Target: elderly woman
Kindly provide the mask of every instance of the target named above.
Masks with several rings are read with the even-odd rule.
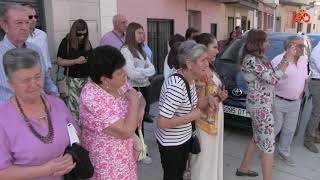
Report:
[[[40,59],[39,55],[33,50],[25,48],[18,48],[7,51],[3,58],[3,66],[10,86],[14,93],[12,97],[0,107],[0,179],[26,179],[49,180],[61,180],[65,174],[71,171],[75,167],[71,155],[62,155],[69,142],[67,128],[67,123],[71,122],[78,130],[70,112],[65,105],[64,102],[56,97],[43,94],[43,79],[41,78]]]
[[[137,127],[143,117],[145,102],[142,97],[137,91],[129,86],[126,80],[127,74],[124,68],[125,60],[119,50],[110,46],[103,46],[95,49],[89,58],[88,63],[91,70],[90,75],[91,80],[86,83],[81,93],[80,100],[80,117],[83,123],[82,143],[85,148],[89,150],[91,160],[95,169],[95,172],[92,179],[110,179],[133,180],[137,179],[136,164],[136,160],[134,156],[134,144],[132,138]]]
[[[222,102],[227,98],[228,94],[226,90],[222,88],[222,83],[218,76],[214,70],[213,64],[218,53],[218,44],[216,38],[212,35],[208,33],[202,33],[202,34],[195,36],[194,39],[197,43],[205,45],[207,49],[208,58],[207,58],[210,68],[207,69],[207,74],[202,78],[196,82],[197,89],[199,102],[207,99],[209,95],[214,96],[217,104],[217,108],[215,112],[206,111],[206,115],[196,120],[197,132],[202,149],[201,153],[193,156],[191,162],[191,179],[212,180],[223,180],[223,143],[224,121],[223,106]]]
[[[178,58],[181,68],[177,70],[177,74],[173,74],[166,79],[162,87],[159,102],[159,115],[157,121],[157,127],[155,133],[158,144],[161,157],[161,161],[164,173],[164,180],[183,180],[183,173],[186,167],[186,164],[190,150],[190,139],[192,135],[192,127],[191,122],[199,118],[202,114],[199,108],[203,109],[208,104],[197,104],[197,96],[195,84],[195,78],[204,76],[208,67],[207,54],[207,48],[203,45],[198,44],[192,40],[184,41],[179,47],[178,52]],[[188,94],[188,83],[190,92]]]

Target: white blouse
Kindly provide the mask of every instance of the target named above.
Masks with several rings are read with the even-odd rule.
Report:
[[[153,76],[155,74],[155,70],[154,66],[146,56],[145,60],[142,55],[138,52],[139,56],[139,58],[135,58],[132,54],[128,48],[129,47],[124,46],[120,50],[126,61],[126,65],[124,67],[127,73],[128,77],[128,83],[133,87],[145,87],[150,85],[149,77]]]

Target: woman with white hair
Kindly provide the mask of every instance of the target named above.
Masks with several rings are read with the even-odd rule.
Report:
[[[165,81],[162,86],[159,103],[159,115],[157,121],[157,126],[155,134],[159,147],[160,156],[164,174],[164,180],[183,180],[183,173],[186,167],[186,164],[190,150],[190,141],[192,134],[192,127],[191,122],[199,118],[202,114],[201,109],[209,104],[197,104],[197,96],[195,84],[195,79],[204,75],[205,75],[205,71],[208,67],[207,54],[207,48],[203,45],[198,44],[192,40],[188,40],[181,44],[178,49],[178,58],[180,65],[180,69],[178,69],[176,73],[168,77]]]

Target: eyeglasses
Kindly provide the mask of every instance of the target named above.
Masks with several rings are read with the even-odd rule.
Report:
[[[28,16],[29,20],[30,20],[34,18],[34,19],[38,19],[38,15],[30,15]]]
[[[76,32],[76,36],[79,37],[83,36],[85,37],[89,34],[86,32],[87,33],[82,33]]]

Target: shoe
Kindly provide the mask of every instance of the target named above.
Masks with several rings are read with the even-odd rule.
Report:
[[[147,164],[147,165],[152,163],[152,158],[148,156],[145,157],[145,158],[141,160],[142,163]]]
[[[314,153],[319,153],[319,150],[313,142],[306,142],[305,140],[304,145],[308,150],[309,150]]]
[[[293,160],[291,156],[286,156],[281,153],[279,153],[279,156],[281,160],[289,166],[294,167],[296,166],[296,162]]]
[[[153,123],[153,119],[149,118],[151,117],[146,117],[142,120],[145,122],[149,123]]]
[[[236,176],[243,176],[254,177],[259,176],[257,172],[248,170],[248,172],[242,172],[238,170],[240,169],[237,169],[236,174]]]

